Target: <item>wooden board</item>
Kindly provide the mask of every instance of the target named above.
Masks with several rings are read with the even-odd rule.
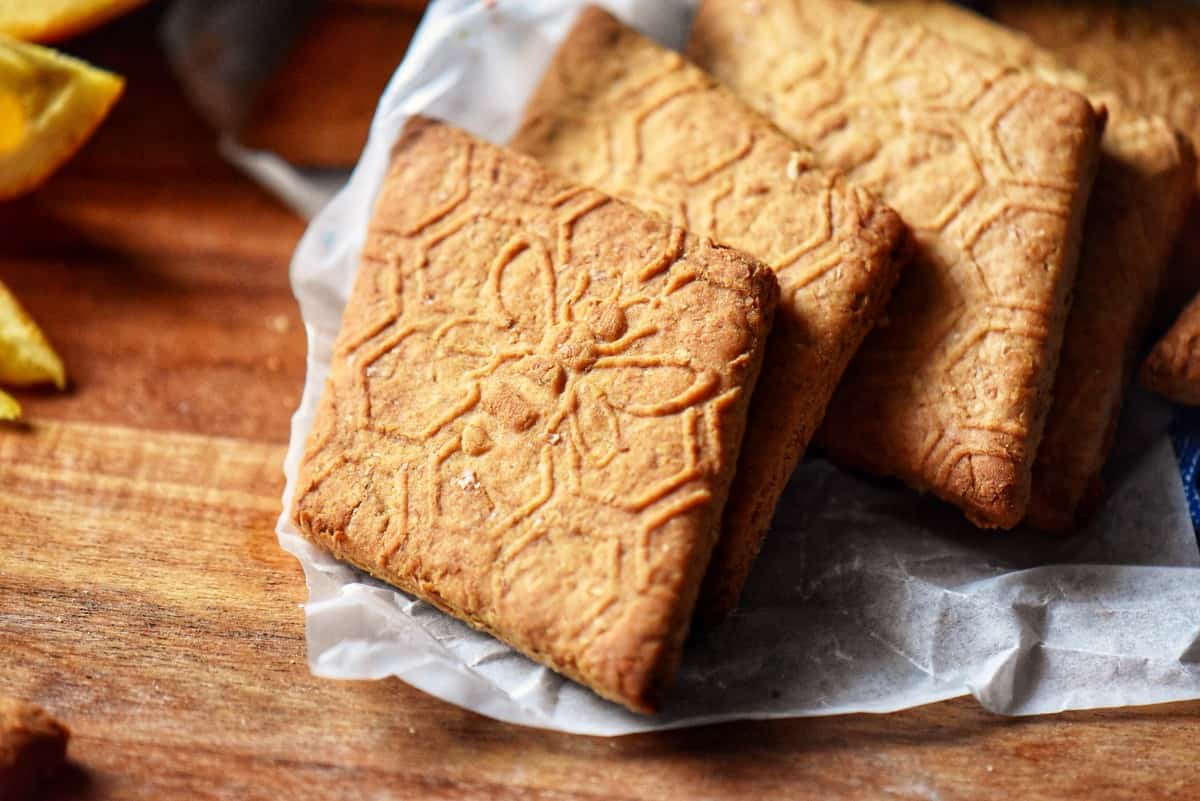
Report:
[[[969,698],[896,714],[736,724],[615,739],[565,736],[500,724],[438,701],[396,681],[336,682],[313,678],[305,666],[300,567],[275,543],[283,449],[305,369],[302,327],[287,282],[287,261],[303,226],[216,156],[213,137],[182,100],[153,45],[157,11],[149,10],[112,26],[71,48],[130,77],[129,94],[97,138],[70,167],[34,196],[0,208],[0,278],[14,287],[60,346],[76,384],[70,394],[21,393],[33,425],[0,430],[0,689],[46,705],[72,725],[71,771],[45,794],[50,799],[686,799],[713,798],[866,799],[1186,799],[1200,786],[1200,703],[1016,720],[991,716]]]
[[[353,167],[367,139],[370,123],[380,95],[401,59],[417,22],[417,14],[398,12],[394,5],[377,5],[359,0],[321,4],[276,72],[263,89],[238,137],[248,147],[272,150],[293,163],[309,166]],[[313,109],[321,109],[320,125],[311,124]]]

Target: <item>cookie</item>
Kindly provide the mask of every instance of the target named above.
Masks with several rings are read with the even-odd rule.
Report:
[[[874,4],[984,54],[1032,71],[1047,82],[1077,90],[1108,112],[1099,168],[1087,210],[1078,274],[1053,391],[1053,400],[1034,465],[1032,491],[1026,521],[1051,533],[1070,530],[1103,495],[1101,473],[1111,447],[1120,409],[1169,259],[1191,201],[1196,160],[1190,143],[1163,118],[1142,114],[1113,91],[1069,68],[1028,38],[961,8],[938,0],[875,0]]]
[[[694,65],[629,28],[604,11],[591,6],[584,10],[547,70],[511,146],[536,157],[553,170],[635,204],[677,224],[758,257],[776,271],[782,298],[756,394],[718,545],[703,586],[698,615],[711,624],[733,608],[771,522],[776,503],[802,455],[851,356],[881,314],[904,261],[907,236],[897,215],[837,173],[816,168],[810,155]]]
[[[1178,319],[1163,338],[1157,343],[1143,365],[1140,374],[1140,382],[1145,388],[1179,404],[1190,405],[1200,405],[1200,295],[1197,295],[1187,306]]]
[[[889,324],[868,336],[835,394],[816,440],[840,463],[895,477],[959,506],[974,524],[1009,529],[1023,519],[1030,494],[1032,465],[1047,412],[1076,266],[1084,212],[1097,161],[1103,119],[1081,95],[1046,83],[908,23],[849,0],[792,0],[748,4],[738,0],[706,0],[697,13],[688,50],[694,59],[814,153],[817,162],[843,170],[849,179],[874,190],[912,229],[917,249],[888,309]]]
[[[415,117],[403,131],[378,198],[325,388],[299,473],[294,517],[303,534],[338,557],[502,639],[529,656],[637,712],[652,712],[675,671],[702,577],[717,536],[778,294],[775,276],[764,264],[550,173],[530,158],[484,143],[449,125]]]
[[[63,762],[69,734],[69,730],[38,706],[0,695],[0,801],[19,801],[42,787],[45,782]]]
[[[1021,30],[1073,67],[1117,91],[1127,102],[1146,113],[1162,116],[1191,138],[1193,146],[1200,150],[1200,33],[1200,6],[1186,0],[1141,0],[1137,3],[1108,0],[994,0],[992,13],[1006,25]],[[1156,324],[1167,325],[1200,288],[1200,194],[1196,195],[1168,271],[1155,315]]]

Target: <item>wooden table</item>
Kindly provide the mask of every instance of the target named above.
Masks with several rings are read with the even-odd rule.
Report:
[[[71,769],[46,797],[66,799],[695,799],[708,798],[883,799],[1200,799],[1200,703],[1022,719],[990,716],[968,698],[896,714],[738,724],[615,739],[565,736],[500,724],[431,698],[397,681],[337,682],[313,678],[306,669],[300,568],[276,543],[273,531],[282,484],[280,466],[304,372],[304,331],[288,285],[287,264],[303,225],[216,155],[213,136],[183,99],[162,61],[154,36],[158,11],[150,8],[72,45],[71,49],[129,76],[128,94],[96,138],[67,169],[31,197],[0,208],[0,276],[27,304],[58,345],[75,382],[70,393],[21,393],[31,425],[0,430],[0,690],[42,703],[72,725]]]

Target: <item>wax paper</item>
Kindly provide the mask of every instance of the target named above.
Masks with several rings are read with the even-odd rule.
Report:
[[[502,144],[516,128],[525,100],[582,3],[575,0],[482,3],[477,0],[440,0],[424,18],[410,51],[381,99],[367,147],[349,182],[313,219],[293,258],[292,279],[306,325],[310,350],[304,395],[293,422],[279,540],[304,566],[310,593],[305,609],[311,670],[328,678],[367,679],[395,676],[439,698],[497,719],[567,732],[612,735],[738,719],[891,711],[970,693],[995,713],[1022,714],[1200,698],[1200,558],[1166,428],[1166,408],[1139,394],[1130,399],[1110,473],[1111,496],[1088,529],[1070,538],[976,531],[954,509],[893,484],[845,472],[818,458],[805,462],[795,473],[736,615],[712,631],[693,636],[664,712],[652,718],[634,715],[519,655],[505,645],[336,561],[301,538],[288,520],[297,469],[330,362],[332,345],[353,279],[368,220],[393,142],[408,116],[417,112],[447,120]],[[614,0],[603,4],[648,34],[673,47],[684,40],[693,4],[684,0]]]

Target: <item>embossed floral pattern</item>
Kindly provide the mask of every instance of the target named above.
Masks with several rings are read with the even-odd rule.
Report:
[[[538,239],[518,232],[502,246],[490,268],[482,307],[476,314],[413,320],[396,326],[394,333],[357,355],[363,419],[378,433],[424,440],[448,431],[438,451],[439,462],[456,453],[478,458],[497,447],[501,431],[516,433],[522,450],[542,453],[546,461],[556,444],[566,443],[579,490],[609,504],[634,511],[646,508],[671,490],[701,475],[700,456],[692,441],[697,406],[713,396],[720,382],[713,370],[695,367],[688,355],[633,349],[636,344],[659,333],[656,325],[629,326],[628,309],[658,303],[654,295],[623,293],[625,278],[618,275],[602,297],[588,296],[593,280],[589,273],[580,273],[564,300],[556,302],[557,278],[549,249]],[[637,493],[631,487],[605,488],[602,472],[625,446],[623,421],[631,417],[663,417],[681,414],[680,450],[686,458],[676,470]],[[382,359],[414,339],[423,339],[434,383],[446,376],[453,378],[453,397],[438,397],[432,406],[385,417],[372,414],[371,385],[374,380],[393,380],[376,369]],[[504,526],[530,514],[550,498],[546,486],[529,498],[505,499],[484,468],[467,470],[447,483],[479,494],[491,523]],[[506,280],[506,274],[524,256],[530,266],[526,280]],[[445,480],[440,480],[433,506],[440,510]]]
[[[645,217],[593,190],[569,186],[527,161],[427,122],[385,182],[336,349],[330,380],[307,450],[298,490],[297,515],[301,530],[336,554],[507,638],[533,655],[622,699],[672,660],[687,593],[715,540],[719,504],[727,492],[749,388],[761,356],[776,290],[768,269],[744,256],[689,238],[683,230]],[[651,660],[637,681],[610,674],[614,659]],[[641,641],[658,642],[666,650],[628,654]]]

